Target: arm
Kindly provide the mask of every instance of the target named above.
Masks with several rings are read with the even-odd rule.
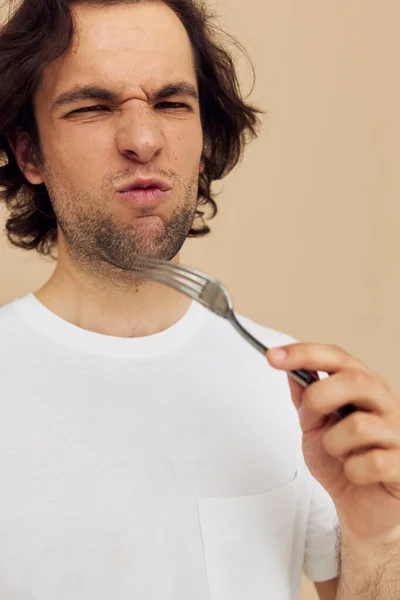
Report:
[[[392,600],[400,598],[400,540],[393,540],[379,543],[369,544],[361,541],[357,541],[342,534],[342,546],[341,557],[342,567],[336,600]]]
[[[320,600],[393,600],[400,596],[400,544],[394,542],[383,544],[378,548],[376,545],[372,546],[357,542],[352,542],[349,537],[346,541],[342,541],[341,560],[342,568],[340,578],[315,584]]]
[[[330,496],[336,508],[341,530],[340,558],[341,566],[336,600],[399,600],[400,596],[400,400],[381,377],[339,347],[314,344],[294,344],[281,349],[270,350],[267,355],[272,365],[285,370],[304,369],[331,374],[326,379],[317,381],[305,389],[289,379],[293,401],[298,411],[303,434],[303,452],[308,469]],[[357,410],[342,420],[334,412],[348,404],[353,404]],[[322,589],[322,598],[328,600],[327,592]]]
[[[337,578],[328,581],[315,583],[315,587],[317,591],[320,600],[337,600],[338,580]]]

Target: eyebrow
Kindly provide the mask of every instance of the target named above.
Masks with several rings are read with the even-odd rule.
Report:
[[[52,104],[52,110],[77,102],[85,100],[99,100],[117,104],[120,100],[120,96],[116,93],[102,87],[96,86],[88,85],[86,86],[76,86],[70,90],[62,93]],[[169,83],[164,86],[153,94],[150,99],[154,102],[173,96],[183,96],[190,97],[196,100],[200,99],[195,86],[187,82],[178,82],[176,83]]]

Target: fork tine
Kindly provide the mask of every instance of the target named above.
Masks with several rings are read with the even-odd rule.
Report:
[[[185,294],[201,304],[207,308],[209,308],[206,302],[201,298],[199,293],[194,289],[182,282],[180,282],[174,277],[159,272],[155,269],[151,269],[149,270],[143,270],[142,272],[144,276],[158,283],[165,285]]]
[[[187,268],[184,269],[173,264],[154,261],[146,261],[148,260],[142,262],[142,266],[140,270],[144,269],[145,271],[149,267],[149,271],[163,273],[174,278],[181,283],[189,285],[194,288],[199,295],[204,287],[209,281],[206,277],[198,275]]]
[[[142,263],[144,269],[148,266],[152,268],[158,268],[167,271],[178,273],[182,276],[186,276],[193,280],[193,278],[197,278],[202,286],[211,281],[217,282],[214,278],[199,270],[183,265],[173,263],[165,261],[161,261],[156,259],[143,259]]]
[[[189,275],[184,273],[178,272],[173,269],[164,269],[156,267],[148,270],[149,274],[154,273],[160,276],[166,277],[174,279],[177,283],[182,285],[187,286],[195,292],[200,294],[207,282],[202,283],[189,276]]]

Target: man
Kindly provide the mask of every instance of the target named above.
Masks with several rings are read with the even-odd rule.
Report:
[[[9,600],[148,600],[293,600],[298,597],[302,569],[315,583],[321,599],[389,600],[397,596],[400,568],[400,406],[384,381],[339,348],[314,344],[294,344],[287,336],[246,321],[246,325],[269,346],[286,346],[268,353],[266,362],[224,322],[170,289],[140,279],[129,270],[142,255],[177,261],[185,237],[207,233],[201,205],[215,207],[210,185],[237,164],[246,133],[255,134],[258,112],[241,100],[230,55],[213,39],[205,9],[189,0],[73,2],[65,0],[25,0],[0,35],[0,140],[8,163],[0,169],[0,183],[10,215],[7,224],[9,239],[18,246],[59,255],[55,273],[42,289],[0,310],[0,375],[2,386],[0,430],[0,597]],[[285,370],[302,368],[328,372],[332,376],[303,390],[293,383],[288,387]],[[360,410],[341,421],[332,416],[337,408],[351,402]]]

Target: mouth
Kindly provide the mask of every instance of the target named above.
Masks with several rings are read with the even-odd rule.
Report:
[[[162,192],[166,192],[171,189],[171,185],[165,181],[160,179],[152,178],[144,179],[146,178],[139,178],[130,183],[123,187],[118,190],[119,193],[128,193],[126,192],[145,190],[145,191],[152,190],[159,190]]]
[[[137,208],[156,208],[165,198],[167,194],[171,189],[171,185],[164,180],[152,178],[139,178],[118,190],[118,195],[127,203]]]

